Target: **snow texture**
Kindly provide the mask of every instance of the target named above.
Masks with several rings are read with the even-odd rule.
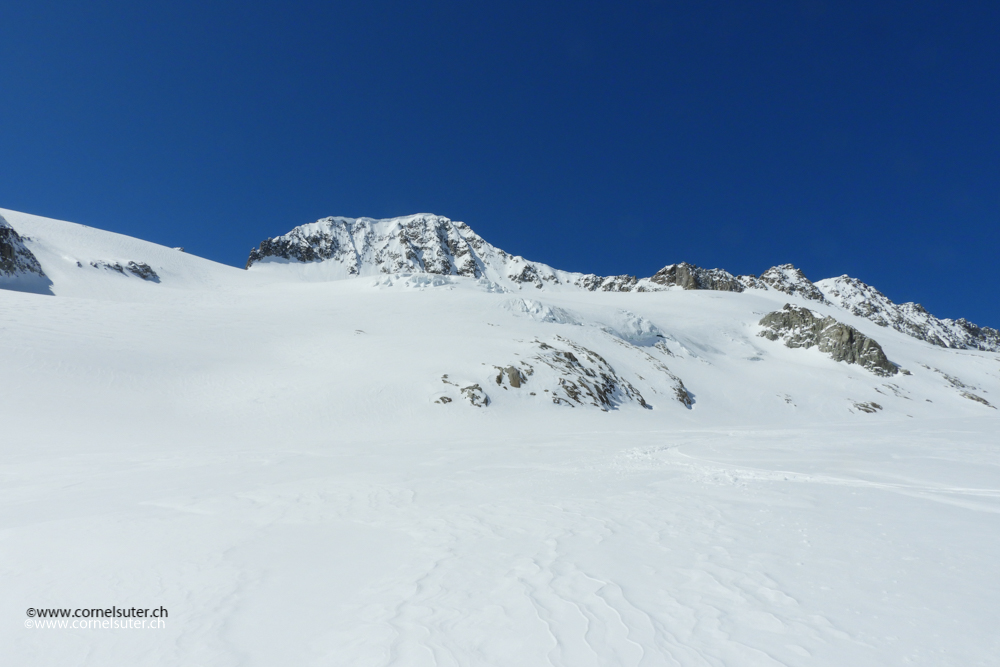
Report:
[[[828,303],[737,277],[743,291],[693,289],[552,273],[477,242],[471,231],[428,215],[399,219],[398,226],[317,224],[332,240],[312,247],[317,259],[299,263],[291,244],[241,270],[153,244],[80,225],[0,210],[49,281],[53,297],[0,288],[0,445],[0,573],[3,583],[0,665],[270,665],[778,666],[991,665],[999,654],[1000,560],[1000,355],[993,351],[935,344],[855,313],[820,282]],[[901,371],[886,378],[819,352],[762,339],[760,320],[787,304],[839,322],[874,340]],[[111,607],[168,608],[166,628],[142,631],[27,629],[25,609]],[[444,242],[400,240],[397,230],[443,230]],[[128,271],[129,262],[150,267],[159,283]],[[469,253],[438,254],[451,241]]]

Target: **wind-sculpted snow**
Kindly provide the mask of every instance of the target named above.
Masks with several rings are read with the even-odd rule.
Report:
[[[845,276],[820,281],[816,284],[830,301],[853,314],[867,319],[883,327],[887,327],[942,347],[986,350],[1000,352],[1000,331],[987,327],[980,327],[964,319],[955,320],[935,318],[919,304],[913,303],[896,304],[875,288],[859,280]]]

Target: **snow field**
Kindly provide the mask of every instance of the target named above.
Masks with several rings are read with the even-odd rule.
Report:
[[[7,664],[275,665],[957,665],[993,665],[1000,650],[994,618],[1000,599],[1000,422],[996,410],[963,397],[954,377],[994,404],[1000,403],[1000,359],[994,354],[938,348],[813,302],[808,307],[834,315],[880,341],[890,359],[912,373],[885,379],[808,350],[792,349],[756,336],[759,317],[796,299],[785,295],[670,291],[651,294],[500,292],[474,279],[364,278],[323,283],[246,272],[103,232],[3,214],[23,232],[53,282],[55,297],[0,291],[0,579],[3,583],[0,662]],[[552,402],[561,375],[532,361],[538,339],[556,345],[561,338],[596,352],[653,407],[625,400],[609,411]],[[29,630],[23,626],[26,608],[112,606],[169,608],[167,628],[153,631]],[[76,258],[145,261],[165,277],[160,284],[75,266]],[[521,388],[496,384],[497,368],[527,361],[539,367]],[[459,385],[478,382],[492,403],[477,409],[441,380],[444,374]],[[672,382],[649,358],[679,377],[695,399],[690,409],[675,399]],[[871,400],[883,407],[871,415],[854,407]],[[450,391],[453,403],[433,402]]]

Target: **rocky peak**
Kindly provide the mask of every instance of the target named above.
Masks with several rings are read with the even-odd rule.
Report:
[[[344,277],[404,273],[424,273],[482,278],[511,287],[574,284],[587,276],[557,271],[546,265],[509,254],[489,244],[464,223],[430,213],[385,219],[330,217],[295,228],[285,235],[264,240],[249,256],[247,269],[262,264],[280,262],[326,263],[334,268],[335,277]],[[594,289],[601,287],[600,280]]]
[[[386,273],[405,272],[421,272],[479,277],[482,271],[476,261],[475,250],[487,244],[463,223],[456,223],[446,218],[432,215],[415,215],[384,220],[361,218],[328,217],[309,224],[302,225],[281,236],[267,239],[251,252],[246,268],[276,258],[306,262],[330,260],[343,264],[348,274],[357,275],[362,272],[365,263],[376,265]]]
[[[650,283],[667,287],[678,286],[687,290],[710,290],[740,292],[744,291],[744,285],[733,275],[723,269],[705,269],[688,263],[684,262],[666,266],[648,279]]]
[[[791,264],[785,264],[769,268],[757,279],[766,286],[789,295],[796,295],[811,300],[826,303],[823,293],[806,277],[802,271]]]

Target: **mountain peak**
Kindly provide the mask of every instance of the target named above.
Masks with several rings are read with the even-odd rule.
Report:
[[[463,222],[432,214],[416,214],[386,219],[330,217],[296,227],[286,234],[265,240],[251,252],[246,267],[260,269],[269,264],[320,263],[324,266],[315,270],[328,279],[373,275],[407,273],[427,273],[485,279],[508,288],[519,289],[524,286],[541,288],[545,285],[577,285],[588,276],[555,270],[549,266],[510,254],[488,243]]]
[[[301,264],[304,278],[326,280],[372,275],[422,273],[483,279],[505,290],[560,288],[616,292],[653,292],[673,289],[742,292],[746,290],[774,290],[821,304],[839,306],[860,317],[939,346],[1000,351],[1000,332],[961,320],[956,321],[936,319],[918,304],[894,304],[881,291],[847,275],[814,283],[792,263],[771,267],[758,277],[751,275],[734,275],[722,269],[707,269],[685,262],[668,265],[646,279],[629,275],[603,276],[562,271],[542,263],[530,261],[492,246],[464,223],[428,212],[384,219],[329,217],[299,226],[284,235],[265,240],[249,254],[246,269],[265,270],[268,264]]]

